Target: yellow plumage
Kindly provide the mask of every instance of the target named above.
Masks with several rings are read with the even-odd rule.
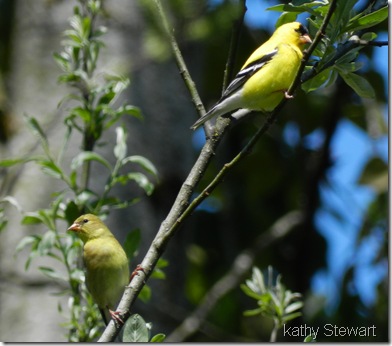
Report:
[[[68,230],[75,232],[84,243],[83,252],[83,259],[86,270],[86,284],[88,289],[99,308],[106,325],[112,317],[118,320],[117,313],[112,311],[117,305],[124,291],[125,287],[129,282],[130,276],[127,256],[122,247],[107,227],[97,216],[90,214],[79,216]]]
[[[194,124],[191,128],[196,129],[209,119],[241,109],[265,111],[271,111],[278,105],[293,82],[300,65],[303,55],[302,50],[305,43],[310,43],[311,41],[306,29],[298,21],[280,26],[274,33],[269,40],[262,45],[250,56],[234,79],[227,88],[218,103],[208,112]]]

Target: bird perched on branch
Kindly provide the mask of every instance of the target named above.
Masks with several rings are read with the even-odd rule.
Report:
[[[240,109],[249,111],[254,110],[269,112],[273,110],[281,101],[283,97],[292,98],[287,92],[294,80],[299,68],[303,54],[302,52],[305,44],[312,42],[309,36],[307,29],[299,22],[291,22],[283,25],[276,29],[270,39],[255,50],[245,63],[234,79],[229,85],[216,105],[190,127],[194,130],[213,117],[217,117]]]
[[[86,285],[94,300],[97,304],[106,325],[107,325],[111,317],[120,322],[122,322],[119,312],[113,311],[116,307],[124,291],[125,287],[130,281],[130,277],[128,261],[126,254],[122,247],[108,228],[97,216],[90,214],[79,216],[67,230],[75,232],[84,243],[83,252],[83,259],[86,269]]]

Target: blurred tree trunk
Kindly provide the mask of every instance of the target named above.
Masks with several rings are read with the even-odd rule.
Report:
[[[137,1],[109,0],[104,2],[106,14],[102,24],[107,25],[109,32],[103,39],[106,45],[102,50],[100,71],[131,76],[131,86],[126,101],[141,108],[145,118],[142,123],[131,117],[126,125],[129,132],[128,141],[128,153],[146,156],[155,164],[159,172],[159,185],[153,198],[143,197],[140,203],[129,209],[111,212],[107,222],[122,243],[128,231],[137,228],[142,229],[142,245],[139,253],[144,253],[170,206],[193,160],[190,125],[194,120],[194,111],[174,61],[158,63],[146,56],[144,46],[145,22]],[[54,153],[61,144],[64,128],[63,122],[66,105],[57,110],[58,102],[71,91],[56,83],[60,72],[52,58],[52,53],[61,50],[62,33],[69,25],[67,20],[72,15],[73,1],[60,1],[38,0],[33,2],[17,1],[13,26],[10,69],[6,82],[17,131],[3,149],[4,157],[18,157],[22,155],[39,153],[40,149],[35,140],[24,124],[23,115],[35,116],[47,130],[51,147]],[[65,320],[57,311],[57,303],[60,299],[66,316],[67,312],[66,297],[52,296],[62,288],[44,278],[36,268],[40,265],[47,265],[47,258],[34,261],[27,273],[23,267],[28,254],[24,252],[14,258],[15,247],[22,238],[34,231],[20,224],[20,214],[10,208],[7,213],[9,220],[8,228],[1,234],[1,295],[0,336],[3,341],[47,342],[64,341],[65,331],[58,325]],[[7,170],[3,193],[13,195],[26,212],[49,206],[51,194],[65,187],[42,174],[34,165],[28,164],[21,169]],[[152,286],[160,286],[153,293],[153,302],[165,298],[175,301],[180,295],[181,286],[185,263],[184,256],[183,236],[178,236],[173,243],[165,256],[171,264],[167,281],[149,282]],[[113,157],[114,130],[103,139],[110,144],[98,149],[110,161]],[[71,160],[80,149],[80,137],[75,134],[67,153],[67,160]],[[102,176],[98,166],[94,171],[91,182],[92,187],[102,186]],[[118,188],[118,194],[128,197],[133,192]],[[192,56],[191,64],[196,64],[197,52],[187,49]],[[34,229],[35,234],[45,230]]]

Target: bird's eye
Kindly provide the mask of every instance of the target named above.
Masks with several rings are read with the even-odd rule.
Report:
[[[299,34],[303,35],[308,34],[308,30],[302,25],[300,25],[299,28],[295,29],[295,32],[296,30]]]
[[[83,223],[87,223],[89,220],[88,219],[84,219],[83,222]]]

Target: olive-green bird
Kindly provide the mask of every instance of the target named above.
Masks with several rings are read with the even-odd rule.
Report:
[[[127,256],[122,247],[108,228],[97,216],[90,214],[79,216],[67,230],[75,232],[84,243],[83,252],[83,258],[86,270],[86,284],[88,289],[99,308],[105,323],[107,325],[111,317],[118,321],[122,322],[118,312],[114,311],[124,291],[125,287],[130,282],[130,276]]]

